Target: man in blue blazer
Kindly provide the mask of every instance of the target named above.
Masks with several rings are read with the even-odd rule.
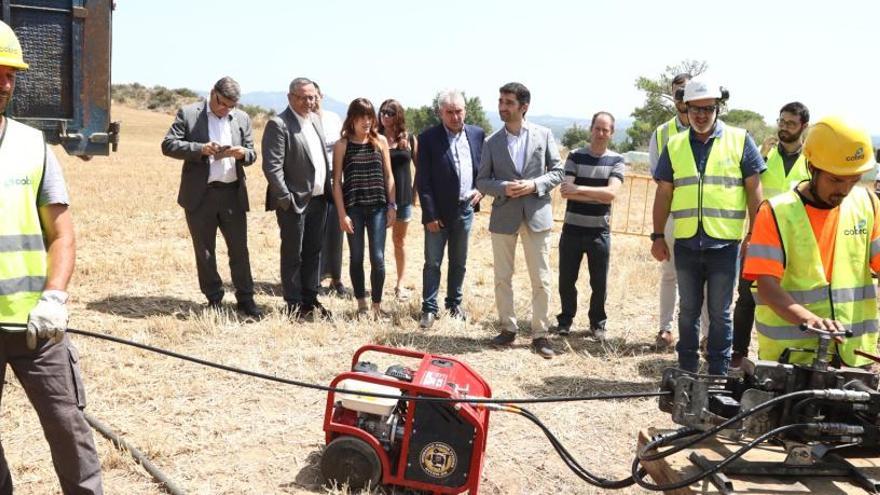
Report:
[[[426,130],[418,136],[418,166],[416,180],[422,211],[422,222],[425,227],[425,261],[423,271],[423,300],[420,327],[426,329],[431,327],[439,310],[437,300],[441,276],[440,269],[445,249],[448,243],[449,255],[446,308],[452,317],[465,320],[467,315],[462,308],[462,288],[465,275],[469,236],[475,212],[483,195],[476,189],[476,178],[481,158],[485,132],[479,127],[463,124],[466,115],[464,94],[456,90],[446,90],[438,95],[438,110],[442,123]]]

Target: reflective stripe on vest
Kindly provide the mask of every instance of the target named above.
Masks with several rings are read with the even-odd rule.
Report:
[[[809,178],[803,154],[800,154],[797,160],[786,175],[783,161],[777,147],[773,147],[768,155],[766,163],[767,168],[760,176],[764,198],[768,199],[784,192],[792,190],[800,182]]]
[[[802,201],[794,190],[773,197],[769,201],[778,225],[782,246],[781,253],[764,248],[757,253],[764,257],[784,257],[785,268],[780,285],[797,302],[818,316],[838,320],[855,334],[841,345],[832,344],[830,353],[839,353],[844,363],[851,366],[861,366],[872,362],[853,353],[855,349],[876,353],[878,334],[876,288],[871,276],[869,259],[873,244],[870,239],[874,226],[874,212],[869,191],[857,186],[841,203],[835,240],[832,279],[828,285],[820,252]],[[759,359],[777,360],[785,349],[817,349],[818,337],[801,332],[797,326],[779,316],[756,296],[756,326],[758,333]],[[813,353],[795,352],[790,355],[790,363],[810,363],[814,357]],[[749,246],[749,256],[755,255],[754,246]]]
[[[46,146],[41,132],[6,117],[6,127],[0,145],[0,226],[0,321],[14,323],[26,323],[28,315],[37,302],[45,285],[47,270],[47,255],[37,205],[46,156]]]
[[[671,137],[685,129],[678,129],[677,117],[673,117],[673,118],[661,125],[657,129],[657,140],[656,140],[658,156],[661,155],[668,142]]]
[[[703,175],[699,175],[690,143],[690,132],[683,132],[670,137],[667,147],[673,170],[674,184],[671,212],[674,222],[674,238],[679,239],[694,237],[700,223],[707,235],[717,239],[739,240],[743,238],[747,207],[746,196],[741,169],[741,162],[746,139],[746,130],[725,125],[720,137],[714,138]]]

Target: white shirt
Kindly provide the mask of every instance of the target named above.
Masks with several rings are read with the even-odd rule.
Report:
[[[505,126],[505,131],[507,139],[507,145],[509,153],[518,173],[522,173],[524,168],[526,156],[526,152],[529,132],[525,122],[523,122],[519,135],[511,134]]]
[[[316,129],[310,117],[303,117],[291,108],[292,112],[297,119],[307,143],[315,172],[314,177],[313,196],[319,196],[324,194],[324,183],[326,179],[326,175],[327,165],[324,153],[324,149]]]
[[[321,120],[324,134],[330,171],[333,167],[333,148],[335,144],[340,138],[342,127],[342,121],[339,115],[331,111],[323,110],[321,112]]]
[[[473,165],[470,147],[464,128],[455,135],[448,128],[444,127],[448,138],[456,169],[460,179],[459,198],[460,201],[470,200],[473,196]]]
[[[208,127],[209,140],[224,145],[232,146],[232,136],[231,123],[232,117],[231,113],[224,118],[220,118],[211,111],[210,104],[206,103],[207,107]],[[210,167],[208,178],[208,183],[215,182],[231,183],[237,181],[237,175],[234,157],[228,157],[220,159],[216,159],[211,154],[208,157]]]

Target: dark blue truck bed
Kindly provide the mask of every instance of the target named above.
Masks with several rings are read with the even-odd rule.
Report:
[[[24,57],[30,68],[18,74],[15,93],[8,112],[12,117],[44,131],[47,140],[53,144],[61,144],[70,155],[107,155],[117,146],[119,125],[111,121],[111,28],[113,0],[0,0],[0,13],[4,22],[13,28],[22,46]]]

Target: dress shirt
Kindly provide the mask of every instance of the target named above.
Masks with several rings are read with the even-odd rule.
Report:
[[[528,129],[526,124],[524,121],[518,135],[513,134],[508,131],[505,126],[505,130],[507,141],[507,146],[511,157],[518,173],[522,173],[525,165],[526,153],[528,138]]]
[[[231,111],[227,116],[222,118],[216,115],[211,111],[210,104],[206,104],[207,108],[209,140],[224,145],[232,145],[231,123],[232,117]],[[210,167],[208,178],[208,183],[215,182],[231,183],[237,181],[237,174],[235,164],[235,158],[230,156],[222,159],[215,159],[214,155],[209,155],[208,158]]]
[[[313,196],[319,196],[324,194],[324,184],[326,177],[327,164],[324,153],[324,149],[315,127],[309,116],[303,117],[291,108],[300,125],[302,134],[306,139],[315,173],[314,176]]]
[[[342,127],[342,121],[339,115],[334,112],[326,110],[321,110],[321,118],[330,170],[333,168],[333,149],[335,144],[340,138]]]
[[[469,142],[466,134],[463,128],[456,134],[452,133],[449,129],[444,126],[449,142],[460,184],[459,193],[459,201],[469,201],[473,196],[473,165],[471,152]]]

